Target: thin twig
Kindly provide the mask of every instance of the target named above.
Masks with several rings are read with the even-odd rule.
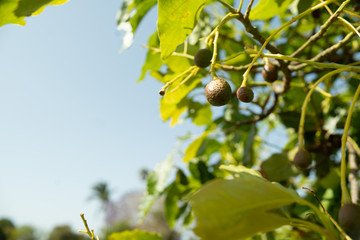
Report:
[[[338,224],[331,216],[326,210],[317,196],[314,191],[306,187],[301,187],[304,189],[310,192],[316,199],[320,205],[325,214],[329,217],[330,220],[341,233],[342,234],[344,235],[347,240],[351,240],[351,239],[343,230]]]
[[[172,56],[179,56],[188,58],[192,60],[195,58],[191,55],[185,53],[185,47],[184,49],[184,53],[180,53],[174,52],[173,51]],[[161,51],[161,49],[153,47],[147,45],[143,45],[143,47],[151,50],[155,52],[156,52],[160,53]]]
[[[349,0],[347,1],[346,1],[339,7],[335,13],[331,15],[329,19],[323,24],[318,32],[310,37],[305,43],[292,54],[289,56],[294,57],[302,51],[309,45],[313,42],[321,38],[326,31],[329,26],[334,22],[341,12],[346,5],[350,0]]]
[[[350,42],[355,35],[355,33],[353,32],[351,32],[345,36],[342,40],[321,52],[314,57],[309,60],[312,61],[320,61],[326,57],[339,49],[343,46]],[[301,69],[307,66],[309,64],[304,63],[294,66],[292,66],[292,70],[296,71]],[[360,30],[360,26],[359,26],[355,29],[359,31]]]
[[[97,235],[95,239],[95,236],[94,231],[92,228],[91,231],[84,216],[84,213],[81,213],[80,215],[83,221],[84,225],[86,229],[86,231],[80,230],[79,231],[79,232],[88,234],[88,236],[89,236],[91,240],[99,240],[99,238]]]
[[[222,0],[216,0],[223,5],[227,8],[228,8],[230,12],[235,13],[237,12],[237,9],[236,9],[232,6],[226,2]]]
[[[247,125],[255,123],[264,119],[270,115],[275,109],[277,105],[278,101],[278,94],[275,93],[275,98],[273,104],[266,112],[264,111],[262,112],[254,118],[249,120],[236,122],[226,121],[234,126],[232,126],[232,127],[223,131],[226,133],[233,132],[234,130],[243,125]],[[265,109],[265,106],[262,108]]]
[[[257,28],[253,26],[249,20],[250,19],[245,19],[243,15],[239,12],[238,15],[239,15],[237,19],[244,25],[246,31],[252,35],[254,39],[258,41],[259,43],[264,44],[266,40],[260,33]],[[286,92],[289,88],[292,77],[291,76],[291,72],[288,67],[288,64],[281,60],[280,61],[279,59],[280,69],[284,74],[283,83],[284,81],[284,86],[282,90],[278,91],[277,90],[277,94],[282,94]],[[270,43],[269,43],[264,47],[272,53],[275,54],[281,53],[280,50]]]
[[[238,8],[238,12],[241,12],[242,4],[243,6],[243,0],[241,0]]]
[[[244,15],[244,17],[245,19],[249,19],[249,17],[252,5],[254,1],[255,0],[251,0],[248,5],[247,9]]]

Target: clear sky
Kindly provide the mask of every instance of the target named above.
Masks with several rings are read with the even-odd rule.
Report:
[[[151,169],[168,155],[176,142],[176,136],[184,135],[191,127],[187,124],[172,128],[161,121],[158,105],[160,84],[149,78],[138,84],[134,82],[139,75],[146,51],[140,44],[146,44],[148,36],[155,31],[157,13],[153,10],[140,27],[133,46],[119,55],[122,34],[117,31],[115,17],[122,0],[97,1],[93,0],[72,0],[64,5],[47,7],[42,14],[27,18],[27,26],[7,25],[0,28],[0,218],[7,217],[13,220],[17,225],[28,224],[47,230],[59,224],[70,224],[77,230],[83,227],[79,214],[84,212],[91,226],[100,231],[102,219],[97,202],[88,201],[92,186],[99,181],[106,181],[114,191],[115,199],[126,193],[135,189],[142,189],[144,185],[139,176],[139,170],[144,167]]]

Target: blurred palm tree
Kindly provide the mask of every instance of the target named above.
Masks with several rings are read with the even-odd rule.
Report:
[[[110,198],[112,192],[106,182],[100,182],[95,184],[92,188],[92,193],[90,197],[90,199],[95,199],[99,201],[100,201],[102,210],[104,211],[105,215],[105,223],[108,227],[109,226],[113,223],[115,219],[117,214],[117,210]]]
[[[111,192],[107,183],[105,182],[99,182],[92,187],[92,194],[91,198],[93,199],[94,198],[98,200],[102,203],[103,207],[107,207],[106,206],[110,201],[110,196]]]

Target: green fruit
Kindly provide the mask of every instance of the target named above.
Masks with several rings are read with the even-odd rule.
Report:
[[[205,95],[209,103],[214,106],[222,106],[228,103],[231,98],[232,93],[230,85],[223,79],[215,78],[207,84],[205,88]]]
[[[278,76],[278,70],[277,66],[269,63],[270,64],[266,64],[262,70],[262,75],[265,81],[271,83],[277,80]]]
[[[240,87],[237,91],[237,98],[241,101],[247,103],[252,101],[254,97],[254,93],[251,88],[247,87]]]
[[[346,232],[354,234],[359,232],[360,230],[360,206],[352,203],[346,203],[340,208],[338,218],[339,218],[339,222],[340,224]]]
[[[201,49],[195,54],[194,59],[194,61],[195,65],[201,68],[205,68],[210,65],[212,57],[212,52],[208,49]]]
[[[300,169],[305,169],[311,164],[312,160],[311,154],[308,151],[301,147],[302,148],[299,148],[297,153],[296,154],[294,158],[294,162],[295,166],[299,168]]]

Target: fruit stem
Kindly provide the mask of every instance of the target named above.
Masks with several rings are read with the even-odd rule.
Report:
[[[342,198],[341,203],[342,201],[342,206],[346,203],[351,203],[351,198],[347,188],[346,179],[346,160],[345,158],[346,144],[348,136],[348,132],[350,127],[351,119],[355,103],[360,93],[360,84],[359,84],[355,93],[351,104],[349,109],[344,128],[344,130],[341,141],[341,186]]]
[[[354,146],[349,140],[349,136],[347,140],[348,156],[348,164],[349,168],[348,181],[350,185],[350,193],[351,199],[353,204],[358,204],[359,196],[359,186],[357,178],[358,174],[358,168],[356,160],[356,151]]]
[[[258,59],[268,43],[269,43],[272,38],[281,31],[285,28],[289,26],[294,22],[305,16],[313,11],[322,7],[334,1],[332,0],[328,0],[326,1],[321,3],[313,7],[312,7],[296,16],[291,19],[286,23],[284,24],[275,31],[267,38],[262,46],[259,50],[257,54],[253,59],[245,73],[243,75],[243,81],[241,85],[242,86],[246,86],[247,77],[252,67],[255,63],[257,59]]]
[[[215,71],[215,67],[217,55],[217,43],[219,35],[219,31],[216,31],[214,40],[213,44],[214,46],[213,51],[213,55],[211,61],[211,66],[210,71],[213,78],[217,78],[216,72]]]
[[[344,24],[346,26],[356,34],[360,37],[360,34],[356,28],[349,22],[343,18],[342,17],[338,17],[338,19],[340,19]]]
[[[211,46],[212,40],[214,36],[224,24],[225,24],[230,20],[235,18],[239,16],[238,15],[237,13],[229,13],[223,17],[220,22],[214,29],[205,39],[205,43],[209,46]]]
[[[178,75],[174,78],[169,81],[163,86],[159,92],[160,95],[163,96],[165,95],[165,92],[168,87],[177,80],[182,77],[189,72],[192,71],[198,67],[195,66],[193,66],[189,68],[183,72]]]
[[[334,70],[328,73],[323,76],[312,85],[304,100],[303,105],[301,110],[301,114],[299,126],[298,140],[299,148],[304,146],[304,127],[306,112],[307,105],[310,100],[312,94],[318,85],[324,80],[331,76],[344,71],[349,71],[350,69],[350,67],[346,68],[342,68]]]
[[[170,91],[170,93],[175,91],[176,90],[190,79],[197,74],[197,73],[199,69],[200,68],[194,68],[190,74],[185,78],[174,88]]]

